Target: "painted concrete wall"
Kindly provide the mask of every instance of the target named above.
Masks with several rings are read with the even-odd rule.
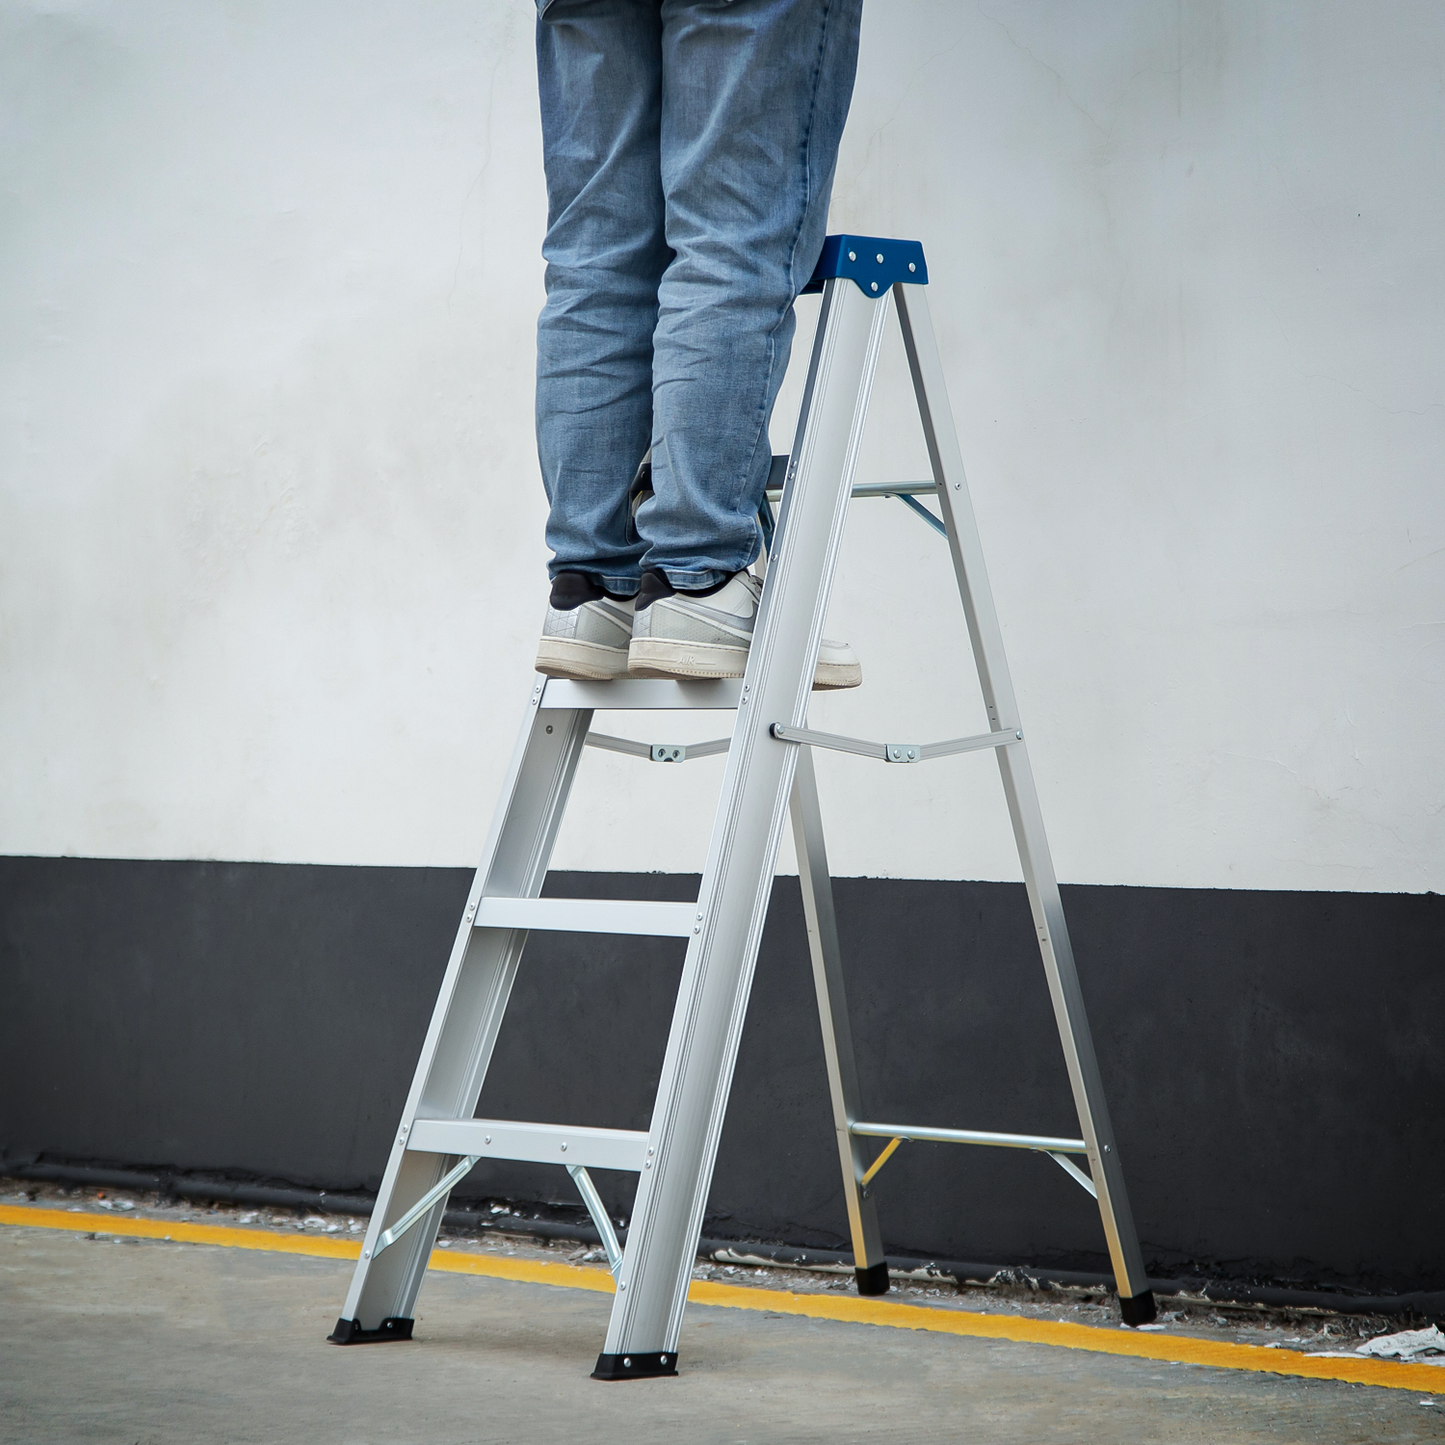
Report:
[[[26,5],[0,6],[0,849],[9,853],[430,865],[474,861],[525,691],[544,592],[543,504],[531,437],[531,349],[544,210],[527,1]],[[1436,4],[871,2],[834,205],[834,228],[921,237],[972,482],[1061,875],[1077,883],[1420,892],[1445,885],[1445,756],[1437,743],[1445,688],[1445,10]],[[981,722],[940,548],[895,502],[854,509],[830,627],[863,654],[866,687],[816,703],[814,725],[874,736],[947,737]],[[977,757],[905,771],[820,759],[838,873],[995,879],[1017,876],[996,781]],[[556,860],[566,868],[698,869],[720,763],[665,771],[594,756]],[[897,348],[886,355],[863,475],[922,474]],[[796,385],[781,406],[774,445],[786,449]],[[694,809],[697,827],[657,827]]]

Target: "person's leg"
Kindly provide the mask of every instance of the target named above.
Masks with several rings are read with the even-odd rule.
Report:
[[[545,539],[554,553],[550,574],[581,573],[621,598],[636,593],[643,543],[631,521],[627,489],[648,446],[652,422],[652,336],[656,325],[658,284],[672,254],[664,235],[659,149],[661,110],[661,18],[658,0],[552,0],[538,8],[537,54],[548,209],[545,245],[547,299],[538,324],[536,419],[539,459],[551,508]]]
[[[681,590],[710,589],[751,564],[760,549],[759,509],[771,459],[768,423],[791,349],[794,299],[810,277],[822,244],[838,146],[852,93],[862,0],[662,0],[660,145],[667,245],[674,254],[661,278],[652,363],[652,495],[638,511],[637,526],[648,546],[641,563]]]

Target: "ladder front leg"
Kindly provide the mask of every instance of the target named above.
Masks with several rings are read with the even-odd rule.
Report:
[[[527,935],[523,929],[475,926],[483,896],[534,898],[539,894],[592,715],[587,709],[540,710],[544,679],[534,685],[482,858],[467,901],[408,1096],[392,1144],[376,1204],[332,1342],[342,1344],[411,1338],[412,1311],[448,1201],[446,1192],[388,1248],[380,1238],[430,1193],[462,1157],[415,1150],[408,1143],[417,1119],[468,1118],[474,1113],[505,1012]]]

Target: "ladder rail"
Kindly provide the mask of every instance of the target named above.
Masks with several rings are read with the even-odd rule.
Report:
[[[1037,794],[1025,742],[1021,737],[1013,747],[999,747],[996,753],[1070,1083],[1121,1300],[1138,1297],[1152,1318],[1152,1299],[1135,1230]],[[1021,722],[991,591],[927,300],[921,287],[897,284],[892,289],[990,727],[998,731],[1021,730]]]
[[[428,1213],[382,1254],[376,1253],[379,1237],[430,1192],[461,1158],[408,1149],[409,1135],[417,1116],[463,1117],[475,1110],[527,937],[521,929],[475,929],[474,920],[484,894],[535,898],[540,892],[591,718],[590,709],[540,711],[545,679],[536,678],[434,1008],[343,1309],[342,1325],[351,1320],[362,1333],[379,1330],[383,1321],[410,1317],[446,1205],[447,1193],[438,1196]]]
[[[689,945],[660,1080],[651,1133],[657,1165],[641,1177],[606,1340],[596,1373],[605,1379],[675,1368],[675,1350],[731,1082],[798,750],[781,744],[767,732],[773,718],[803,723],[886,313],[848,281],[828,281],[823,299],[776,538],[750,650],[698,903],[700,932]]]
[[[801,748],[794,777],[791,813],[801,892],[824,1051],[824,1058],[859,1293],[882,1294],[889,1286],[875,1200],[867,1187],[873,1171],[867,1160],[855,1122],[861,1107],[858,1076],[815,773],[810,750]]]

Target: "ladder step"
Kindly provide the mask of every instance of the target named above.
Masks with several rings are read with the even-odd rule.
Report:
[[[743,680],[739,678],[680,682],[667,679],[621,679],[613,681],[577,681],[553,678],[546,681],[539,707],[543,709],[632,710],[736,710]]]
[[[582,1167],[641,1172],[646,1156],[648,1135],[643,1132],[482,1119],[417,1119],[413,1122],[407,1147],[411,1151]]]
[[[695,904],[682,902],[498,897],[484,897],[480,902],[475,921],[476,927],[625,935],[690,937],[696,921]]]

